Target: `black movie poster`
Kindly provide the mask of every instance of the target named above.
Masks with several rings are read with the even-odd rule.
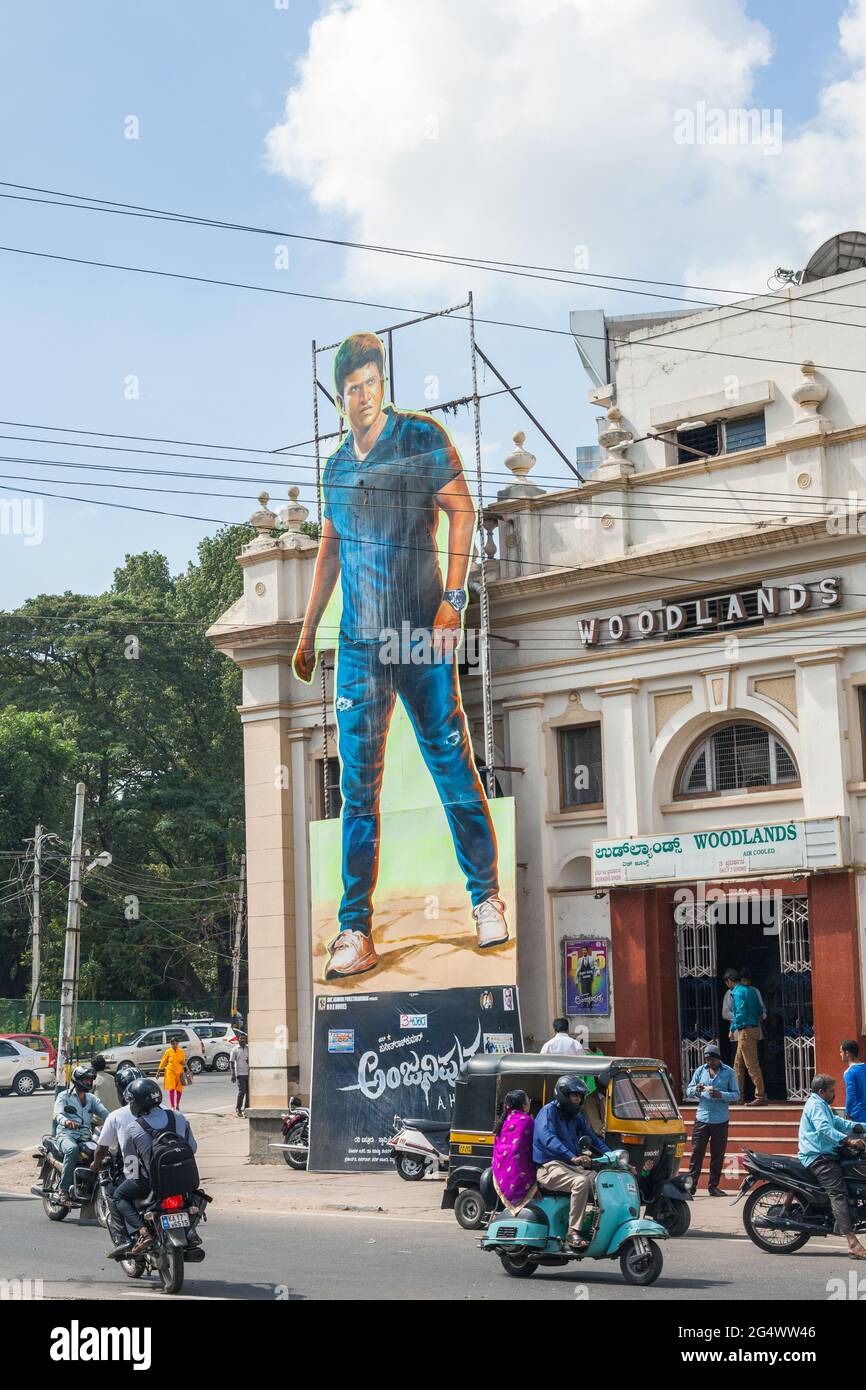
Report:
[[[513,985],[420,992],[317,996],[315,1017],[309,1169],[317,1171],[383,1171],[394,1164],[388,1142],[402,1119],[415,1118],[450,1120],[456,1079],[463,1061],[487,1053],[518,1051],[522,1048],[517,992]]]

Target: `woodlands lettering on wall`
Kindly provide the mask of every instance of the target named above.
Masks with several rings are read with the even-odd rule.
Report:
[[[621,642],[629,639],[694,635],[718,627],[753,622],[757,625],[768,617],[796,615],[813,607],[828,608],[841,603],[842,579],[833,577],[807,583],[793,583],[783,587],[762,587],[670,603],[655,609],[646,608],[631,614],[614,614],[607,618],[577,618],[578,634],[584,646]]]

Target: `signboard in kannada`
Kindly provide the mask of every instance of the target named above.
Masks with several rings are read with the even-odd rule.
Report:
[[[802,820],[686,833],[670,836],[594,841],[592,851],[592,886],[647,883],[674,880],[731,877],[801,869],[808,866],[807,825]]]

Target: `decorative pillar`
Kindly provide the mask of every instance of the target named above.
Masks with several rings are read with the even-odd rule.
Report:
[[[548,906],[545,882],[545,837],[543,832],[548,796],[545,745],[542,723],[544,698],[541,694],[503,700],[502,707],[507,726],[507,745],[510,763],[522,769],[515,777],[518,928],[517,947],[521,1018],[525,1040],[540,1043],[548,1036],[554,1003],[549,992],[549,982],[552,976],[548,960],[551,936],[548,926]]]
[[[802,786],[804,817],[815,818],[837,815],[846,804],[846,781],[839,669],[845,652],[840,648],[831,648],[795,656],[799,734],[799,771]]]
[[[637,726],[635,698],[641,683],[633,679],[595,687],[595,692],[602,700],[603,773],[608,837],[631,836],[640,832],[638,763],[637,754]]]

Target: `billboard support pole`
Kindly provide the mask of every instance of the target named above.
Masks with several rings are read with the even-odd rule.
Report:
[[[317,519],[319,546],[322,542],[323,517],[318,398],[319,385],[317,371],[317,359],[318,351],[315,337],[312,341],[312,372],[313,416],[315,443],[316,495],[317,509]],[[323,656],[320,658],[320,672],[322,711],[323,789],[324,812],[325,818],[329,819],[331,815],[331,805],[327,716],[327,680]]]
[[[468,304],[476,477],[477,492],[480,581],[480,655],[482,690],[483,731],[486,769],[487,796],[492,799],[495,793],[492,691],[489,652],[489,599],[487,585],[485,541],[483,536],[484,524],[484,509],[481,448],[480,406],[477,377],[477,348],[476,344],[473,293],[469,291]]]

